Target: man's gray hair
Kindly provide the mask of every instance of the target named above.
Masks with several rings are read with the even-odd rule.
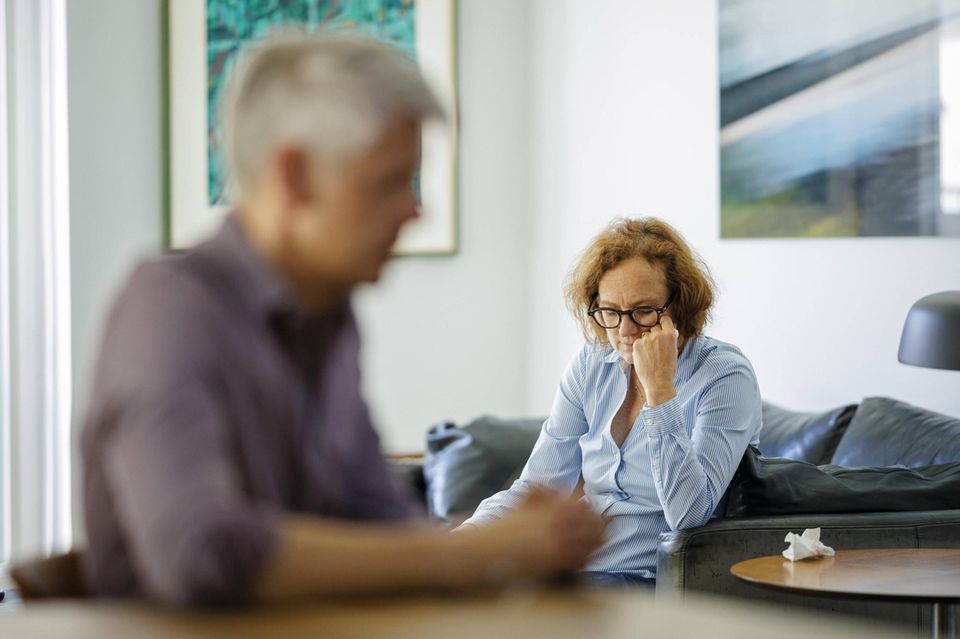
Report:
[[[371,39],[342,34],[308,35],[279,34],[249,51],[236,70],[225,112],[225,159],[232,168],[234,185],[242,196],[258,177],[271,153],[280,146],[290,145],[303,147],[332,162],[346,161],[374,143],[389,120],[397,116],[407,116],[420,120],[444,117],[442,108],[412,60],[399,50]]]

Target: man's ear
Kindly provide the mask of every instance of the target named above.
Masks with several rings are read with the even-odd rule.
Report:
[[[287,203],[294,206],[306,204],[316,195],[311,192],[311,162],[305,151],[291,147],[279,149],[275,157],[276,166],[281,186]]]

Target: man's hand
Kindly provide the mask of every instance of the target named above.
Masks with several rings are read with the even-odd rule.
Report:
[[[679,334],[669,315],[661,316],[660,324],[641,334],[633,343],[633,352],[634,370],[643,389],[647,405],[653,407],[668,401],[677,395],[673,382],[677,367]]]
[[[473,536],[491,554],[488,577],[490,581],[501,582],[514,579],[527,580],[542,579],[581,568],[589,556],[601,543],[606,521],[586,503],[538,487],[530,492],[523,502],[506,516],[488,527],[478,528],[466,527],[461,534]]]

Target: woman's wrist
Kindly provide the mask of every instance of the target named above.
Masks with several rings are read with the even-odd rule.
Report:
[[[656,387],[649,389],[645,389],[646,407],[653,408],[667,402],[676,397],[676,390],[672,384],[668,386]]]

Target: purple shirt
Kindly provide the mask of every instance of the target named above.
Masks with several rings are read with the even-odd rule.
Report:
[[[237,604],[250,598],[253,579],[278,541],[278,525],[285,512],[311,513],[331,518],[395,520],[410,517],[414,512],[393,481],[359,390],[358,331],[348,302],[318,318],[299,314],[285,281],[252,249],[237,221],[230,217],[215,238],[187,253],[141,263],[121,292],[108,319],[96,370],[91,403],[81,436],[84,471],[84,506],[89,548],[86,575],[92,593],[107,596],[139,595],[174,604]]]

